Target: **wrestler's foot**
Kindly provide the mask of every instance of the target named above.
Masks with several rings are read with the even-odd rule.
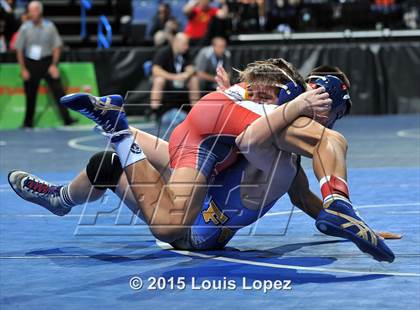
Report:
[[[336,199],[321,211],[316,220],[316,226],[319,231],[328,235],[345,238],[353,242],[360,250],[373,256],[373,258],[379,261],[385,261],[392,262],[395,258],[393,253],[379,236],[357,215],[350,202],[340,199]]]
[[[60,99],[60,103],[71,109],[80,113],[94,122],[111,138],[111,142],[117,142],[124,137],[131,134],[128,124],[127,118],[123,108],[124,101],[122,97],[118,95],[112,95],[101,97],[96,97],[89,94],[81,93],[77,93],[64,96]]]
[[[25,200],[42,206],[54,214],[59,216],[63,216],[70,212],[72,204],[65,202],[64,193],[63,194],[64,187],[53,185],[35,176],[23,171],[14,170],[9,173],[8,178],[9,183],[12,188],[19,196]]]

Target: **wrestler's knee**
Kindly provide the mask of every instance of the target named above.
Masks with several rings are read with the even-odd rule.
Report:
[[[92,185],[97,189],[104,190],[109,189],[115,192],[117,186],[121,176],[123,173],[123,169],[120,163],[119,158],[117,154],[111,151],[103,151],[93,155],[89,161],[86,167],[86,173],[89,180]]]
[[[345,137],[340,133],[336,131],[328,129],[327,128],[325,134],[327,135],[328,141],[334,145],[335,147],[339,147],[344,150],[347,151],[348,147],[348,143]]]
[[[183,237],[187,230],[187,229],[188,228],[171,225],[151,225],[150,228],[152,233],[155,237],[161,241],[168,243],[175,242],[173,241],[178,240]]]

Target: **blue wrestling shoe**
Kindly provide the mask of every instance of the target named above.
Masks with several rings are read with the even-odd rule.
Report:
[[[69,108],[80,113],[94,122],[111,138],[111,142],[116,142],[126,135],[131,135],[126,115],[123,109],[124,100],[120,95],[112,95],[101,97],[96,97],[89,94],[81,93],[66,95],[60,99],[60,103]]]
[[[66,204],[63,192],[64,186],[55,186],[41,179],[36,176],[23,171],[14,170],[9,173],[8,178],[9,184],[16,193],[18,195],[25,200],[42,206],[54,214],[59,216],[63,216],[71,211],[71,206]]]
[[[367,253],[373,256],[373,258],[379,261],[384,261],[393,262],[395,258],[393,253],[379,236],[357,215],[350,202],[338,199],[336,199],[327,207],[320,212],[316,220],[316,226],[318,230],[325,234],[350,240],[363,252]]]

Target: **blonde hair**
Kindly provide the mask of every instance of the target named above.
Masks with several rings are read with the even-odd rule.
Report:
[[[283,70],[277,66],[267,61],[256,61],[247,65],[247,67],[242,71],[240,73],[239,77],[241,82],[244,82],[250,85],[257,84],[267,86],[278,87],[287,83],[291,80],[289,75]]]
[[[265,60],[255,61],[247,65],[244,71],[238,71],[240,75],[239,76],[241,82],[245,82],[249,84],[255,83],[268,86],[281,87],[291,82],[295,85],[301,85],[304,89],[306,84],[304,79],[293,65],[284,59],[282,58],[273,58]]]

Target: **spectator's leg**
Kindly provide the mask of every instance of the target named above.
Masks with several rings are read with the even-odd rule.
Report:
[[[33,73],[35,72],[30,72],[31,76],[30,76],[29,80],[25,81],[24,83],[24,87],[26,99],[26,108],[25,117],[23,125],[23,127],[33,127],[33,123],[35,111],[37,95],[38,90],[40,81],[40,77],[35,74]]]
[[[162,77],[154,77],[153,79],[153,83],[151,93],[151,109],[156,112],[159,108],[162,100],[164,88],[166,83],[166,79]]]
[[[69,125],[75,122],[70,116],[69,111],[63,106],[59,103],[61,97],[65,96],[65,93],[61,82],[61,78],[60,77],[55,79],[49,74],[48,73],[45,77],[46,82],[47,80],[48,85],[50,88],[54,97],[55,101],[58,106],[59,111],[60,115],[63,120],[65,125]]]
[[[191,77],[188,83],[189,94],[189,98],[191,106],[193,106],[200,98],[200,85],[199,78],[195,75]]]

